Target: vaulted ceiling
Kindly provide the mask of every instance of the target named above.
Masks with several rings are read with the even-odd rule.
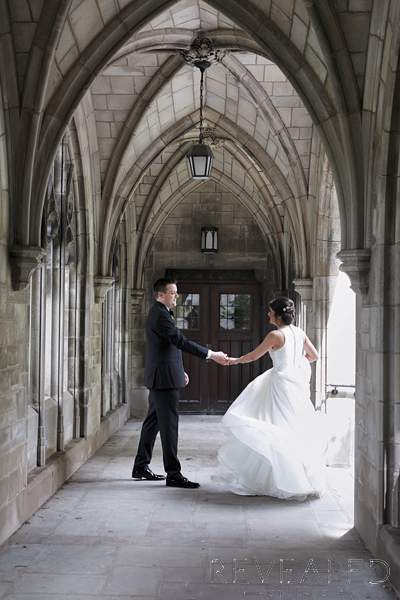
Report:
[[[278,244],[284,230],[289,232],[302,273],[310,272],[310,246],[312,242],[311,202],[318,194],[325,151],[333,171],[342,218],[342,238],[348,247],[362,247],[364,235],[363,199],[365,191],[361,110],[373,110],[380,88],[365,85],[367,71],[375,74],[376,64],[368,53],[368,45],[380,44],[383,71],[392,68],[379,40],[386,23],[395,18],[395,10],[374,14],[371,0],[247,0],[140,0],[56,0],[42,4],[42,12],[34,0],[8,2],[8,14],[2,15],[4,34],[1,43],[10,68],[1,75],[9,84],[7,107],[18,110],[18,141],[13,149],[16,165],[24,165],[24,176],[15,176],[15,206],[28,207],[15,222],[14,238],[17,244],[39,247],[44,192],[54,153],[69,123],[74,131],[85,173],[85,188],[92,201],[96,244],[96,272],[104,274],[108,271],[112,241],[125,208],[129,204],[139,232],[145,234],[170,185],[185,186],[189,177],[184,156],[199,133],[199,72],[185,62],[182,52],[189,50],[196,36],[207,36],[223,56],[205,72],[205,117],[211,145],[216,157],[212,178],[229,180],[237,198],[255,215],[262,214],[273,245]]]
[[[101,196],[98,200],[98,226],[109,243],[128,201],[132,204],[139,232],[154,232],[154,223],[161,224],[168,214],[168,202],[190,179],[184,155],[199,135],[200,72],[185,62],[181,52],[188,49],[197,35],[211,38],[214,48],[222,49],[222,59],[206,70],[204,102],[205,122],[215,157],[212,177],[229,185],[234,196],[249,209],[276,247],[283,232],[285,216],[302,253],[305,247],[302,203],[307,199],[312,145],[315,129],[311,118],[300,97],[284,73],[266,54],[249,34],[225,15],[201,0],[181,0],[136,30],[107,62],[90,85],[85,100],[93,108],[85,113],[97,135],[92,146],[98,149],[99,175],[101,182]],[[55,83],[68,69],[73,56],[118,12],[116,3],[98,2],[93,12],[93,2],[86,0],[72,6],[57,49],[52,79]]]

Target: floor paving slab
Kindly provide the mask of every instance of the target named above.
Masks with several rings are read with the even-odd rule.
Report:
[[[395,598],[388,585],[369,583],[383,576],[370,565],[371,557],[353,527],[352,474],[344,469],[328,469],[329,491],[321,498],[303,502],[283,501],[266,497],[245,497],[232,494],[217,477],[216,451],[224,439],[219,416],[181,416],[179,452],[184,475],[201,482],[198,490],[167,488],[164,482],[135,482],[129,477],[140,431],[140,422],[130,421],[116,434],[27,522],[0,548],[0,600],[346,600],[391,600]],[[163,473],[161,447],[157,439],[151,469]]]

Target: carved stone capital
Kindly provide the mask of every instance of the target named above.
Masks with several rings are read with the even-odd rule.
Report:
[[[131,292],[131,301],[132,311],[133,315],[139,315],[142,308],[145,294],[145,290],[143,289],[133,289]]]
[[[10,260],[12,283],[13,289],[17,291],[22,290],[28,286],[32,274],[41,264],[47,252],[42,247],[28,246],[18,246],[16,245],[11,247],[9,252]]]
[[[94,295],[95,303],[100,304],[98,303],[103,303],[107,292],[110,290],[114,282],[114,278],[110,276],[94,276]]]
[[[294,279],[293,283],[295,287],[295,291],[299,294],[303,302],[311,302],[313,298],[313,279],[309,278],[305,278],[303,279]]]
[[[357,294],[363,295],[367,294],[369,285],[370,261],[371,253],[369,249],[346,249],[341,251],[337,254],[337,258],[341,261],[340,270],[348,275],[351,283],[351,289]]]

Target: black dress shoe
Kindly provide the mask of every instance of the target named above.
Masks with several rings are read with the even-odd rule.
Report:
[[[165,479],[165,475],[159,475],[152,472],[149,467],[147,467],[140,469],[136,469],[134,468],[132,472],[132,478],[136,479],[137,480],[160,481]]]
[[[172,477],[168,477],[167,475],[166,484],[167,486],[191,489],[195,489],[200,487],[200,484],[196,482],[193,482],[189,480],[181,475],[182,476]]]

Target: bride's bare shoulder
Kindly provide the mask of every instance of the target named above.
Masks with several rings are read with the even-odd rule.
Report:
[[[278,329],[272,331],[267,334],[266,339],[269,343],[269,344],[272,348],[274,350],[281,348],[284,344],[285,343],[285,339],[284,335],[282,331]]]

